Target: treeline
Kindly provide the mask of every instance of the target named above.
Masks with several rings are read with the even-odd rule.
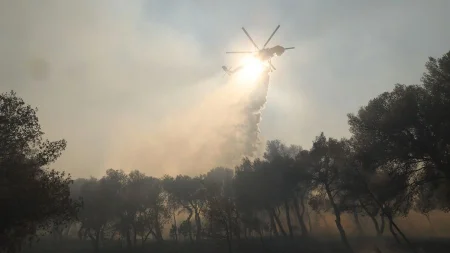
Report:
[[[251,238],[259,238],[263,244],[267,237],[283,237],[290,239],[309,236],[312,230],[311,215],[328,212],[334,216],[336,229],[348,251],[353,252],[341,219],[345,213],[351,214],[355,225],[362,231],[359,216],[369,217],[378,237],[387,232],[399,242],[410,243],[395,221],[396,217],[406,217],[412,210],[426,215],[433,210],[449,211],[450,205],[450,148],[450,51],[439,59],[429,58],[420,85],[396,85],[392,91],[383,93],[371,100],[355,114],[348,114],[351,137],[340,139],[328,138],[322,133],[314,139],[311,150],[294,145],[287,145],[277,140],[269,141],[263,157],[254,159],[244,158],[241,164],[234,169],[217,167],[204,174],[192,177],[187,175],[152,177],[135,170],[127,174],[122,171],[110,169],[103,178],[78,179],[73,181],[62,173],[46,169],[46,166],[58,158],[66,144],[64,140],[54,142],[44,141],[34,110],[12,92],[0,95],[0,156],[2,209],[0,244],[8,251],[19,249],[26,239],[34,238],[39,231],[52,231],[55,236],[61,236],[76,227],[78,238],[91,240],[95,250],[99,249],[102,242],[122,238],[129,248],[145,243],[149,237],[157,241],[170,240],[194,242],[205,239],[221,239],[227,241],[230,253],[234,243]],[[169,232],[167,237],[163,231],[166,226]]]

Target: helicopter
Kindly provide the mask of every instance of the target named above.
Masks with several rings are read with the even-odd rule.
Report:
[[[251,42],[257,50],[251,51],[236,51],[226,52],[226,54],[234,54],[238,53],[243,54],[253,54],[253,56],[263,62],[268,62],[270,66],[270,71],[275,70],[276,69],[271,62],[271,60],[275,55],[280,56],[287,50],[294,49],[295,47],[285,47],[278,45],[270,48],[266,48],[267,44],[269,43],[271,39],[280,27],[280,25],[278,25],[264,45],[262,49],[258,47],[244,27],[242,29]],[[239,67],[233,70],[222,65],[222,68],[226,73],[230,75],[241,69],[243,67]]]

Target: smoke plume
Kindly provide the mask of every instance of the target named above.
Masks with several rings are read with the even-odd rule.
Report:
[[[246,124],[241,126],[243,128],[241,129],[245,134],[245,144],[244,155],[250,157],[256,157],[260,155],[260,151],[263,147],[263,143],[261,143],[260,132],[259,126],[262,119],[262,111],[267,101],[267,97],[269,86],[269,76],[267,72],[266,72],[261,75],[255,88],[249,95],[249,99],[247,104],[244,109],[246,117]]]
[[[240,83],[233,79],[213,91],[205,93],[204,97],[196,103],[168,115],[154,127],[139,127],[134,124],[132,119],[121,120],[119,131],[122,135],[116,136],[120,143],[112,143],[109,153],[111,154],[108,163],[112,167],[127,170],[132,168],[144,171],[149,175],[160,176],[167,174],[175,175],[180,174],[197,175],[205,172],[217,166],[223,166],[232,168],[240,162],[243,156],[253,157],[257,155],[257,151],[260,146],[259,137],[259,124],[261,120],[261,111],[265,105],[268,87],[268,77],[264,77],[253,84]],[[219,80],[215,78],[205,82],[205,85],[212,85]],[[242,87],[252,87],[250,90]]]

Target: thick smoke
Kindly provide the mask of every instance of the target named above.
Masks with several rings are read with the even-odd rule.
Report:
[[[262,146],[260,135],[260,131],[259,126],[262,119],[262,111],[267,101],[267,97],[269,86],[269,74],[265,71],[258,80],[258,82],[254,90],[250,93],[248,103],[244,108],[247,122],[247,124],[242,126],[242,130],[245,134],[245,144],[244,155],[250,157],[255,157],[259,156],[259,152]]]
[[[254,158],[261,156],[264,146],[262,145],[261,134],[259,127],[262,117],[262,111],[267,101],[267,97],[269,86],[269,76],[267,72],[264,72],[251,86],[252,88],[240,102],[240,110],[238,113],[241,121],[233,127],[233,131],[230,133],[225,133],[227,141],[224,144],[224,146],[233,147],[226,150],[224,149],[221,155],[222,160],[227,162],[221,165],[233,167],[240,163],[243,157]]]
[[[121,168],[127,170],[131,168],[141,170],[151,175],[158,176],[165,174],[183,174],[196,175],[207,171],[217,166],[223,166],[232,168],[240,162],[243,156],[255,157],[260,146],[259,125],[261,118],[261,111],[265,105],[268,88],[268,75],[251,84],[243,83],[233,79],[219,88],[206,94],[202,100],[190,106],[167,115],[165,119],[159,122],[156,127],[146,128],[138,128],[131,119],[122,121],[118,132],[123,134],[116,137],[121,143],[112,143],[108,165],[114,168]],[[206,85],[211,85],[219,80],[215,78],[204,83]]]

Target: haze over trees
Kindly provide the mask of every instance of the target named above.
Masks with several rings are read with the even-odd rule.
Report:
[[[0,195],[1,199],[0,240],[1,251],[18,252],[27,241],[47,231],[58,241],[70,237],[89,242],[95,252],[119,244],[128,250],[143,247],[151,241],[161,247],[169,241],[194,247],[208,241],[221,241],[227,246],[219,250],[230,252],[248,252],[249,241],[258,249],[270,251],[272,241],[280,240],[292,246],[297,241],[304,243],[320,236],[324,226],[336,232],[340,239],[343,252],[357,252],[349,234],[377,237],[388,235],[412,252],[418,252],[417,247],[398,223],[399,217],[408,217],[413,211],[422,214],[430,221],[429,214],[433,211],[450,212],[450,51],[439,59],[429,58],[420,85],[397,84],[392,91],[382,93],[371,100],[356,113],[347,114],[351,137],[336,139],[319,132],[310,149],[273,140],[267,142],[264,156],[259,158],[243,158],[241,164],[233,168],[218,167],[198,176],[172,175],[156,178],[136,170],[126,173],[120,170],[109,169],[102,178],[80,178],[73,181],[62,172],[48,169],[49,165],[60,156],[66,145],[65,140],[53,141],[43,140],[35,109],[27,105],[13,92],[0,94]],[[332,215],[334,224],[326,222],[325,215]]]

